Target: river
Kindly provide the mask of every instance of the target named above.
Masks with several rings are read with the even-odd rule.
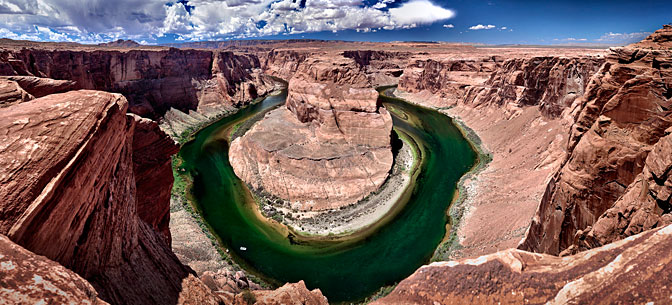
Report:
[[[228,161],[228,149],[227,136],[231,129],[242,121],[284,104],[286,91],[279,95],[271,96],[199,131],[190,142],[184,144],[179,154],[183,161],[180,169],[191,175],[193,180],[190,196],[198,206],[203,217],[237,262],[247,270],[274,284],[304,280],[309,289],[318,288],[332,302],[348,302],[361,300],[375,292],[381,287],[399,282],[428,261],[446,233],[447,211],[456,192],[456,185],[462,175],[469,171],[477,160],[477,154],[449,117],[433,110],[381,95],[382,102],[392,113],[395,131],[407,133],[418,144],[421,154],[420,172],[407,203],[394,218],[375,230],[357,239],[335,242],[316,241],[298,243],[288,238],[287,232],[259,218],[247,187],[235,175]]]

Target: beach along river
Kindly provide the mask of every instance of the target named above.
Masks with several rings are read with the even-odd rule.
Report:
[[[394,216],[379,227],[349,239],[336,241],[321,240],[296,242],[296,238],[289,239],[286,228],[260,218],[251,195],[244,183],[236,177],[228,161],[228,134],[241,122],[282,105],[286,97],[286,91],[279,95],[271,96],[199,131],[190,142],[184,144],[179,154],[183,161],[181,169],[193,177],[190,197],[197,205],[203,217],[239,264],[251,272],[275,284],[304,280],[309,289],[319,288],[330,302],[358,301],[374,293],[381,287],[399,282],[429,260],[446,233],[447,211],[456,192],[457,181],[476,163],[477,155],[450,118],[434,110],[420,107],[402,101],[381,96],[382,102],[392,114],[395,131],[406,134],[418,144],[420,158],[419,173],[405,204]]]

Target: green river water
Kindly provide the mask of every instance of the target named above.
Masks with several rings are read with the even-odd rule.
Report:
[[[293,242],[284,234],[256,216],[250,202],[249,190],[234,173],[228,161],[228,145],[224,133],[234,125],[259,113],[276,107],[284,103],[287,95],[283,94],[269,97],[213,124],[198,132],[192,141],[184,144],[179,154],[183,160],[181,168],[193,177],[191,195],[205,220],[231,253],[234,259],[246,269],[272,283],[279,284],[304,280],[309,289],[318,288],[332,302],[359,301],[377,291],[380,287],[397,283],[428,261],[446,233],[447,211],[456,192],[457,181],[476,163],[477,155],[450,118],[436,111],[382,96],[381,101],[392,113],[395,131],[407,133],[419,146],[421,154],[420,172],[409,200],[393,219],[365,236],[350,241],[330,242]]]

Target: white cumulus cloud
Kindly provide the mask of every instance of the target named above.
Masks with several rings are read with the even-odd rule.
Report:
[[[455,13],[451,10],[440,7],[426,0],[417,0],[409,2],[403,4],[399,7],[389,9],[392,21],[398,24],[406,25],[413,24],[428,24],[437,21],[449,19],[455,16]]]
[[[454,25],[452,24],[444,24],[443,27],[446,28],[454,28]]]
[[[487,25],[477,24],[479,25],[475,25],[468,28],[471,30],[487,30],[492,29],[497,27],[494,25]]]
[[[176,40],[205,40],[252,37],[261,37],[271,35],[326,31],[355,30],[367,32],[372,31],[411,28],[453,18],[456,12],[427,0],[411,0],[393,8],[387,8],[395,0],[380,0],[372,5],[364,4],[363,0],[264,0],[190,0],[186,3],[171,0],[0,0],[0,37],[40,40],[70,40],[82,42],[98,42],[114,40],[120,38],[151,41],[166,35],[176,35]]]
[[[618,43],[627,44],[641,41],[652,33],[648,32],[644,32],[622,33],[618,33],[610,32],[602,35],[600,38],[596,39],[596,41],[606,43]]]

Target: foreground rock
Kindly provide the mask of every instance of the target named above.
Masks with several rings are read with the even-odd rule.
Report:
[[[0,298],[3,304],[39,304],[40,302],[48,304],[108,304],[99,298],[95,289],[85,280],[75,273],[55,262],[31,252],[14,243],[5,236],[0,234],[0,288]]]
[[[134,156],[133,139],[136,126],[135,117],[125,115],[127,102],[121,95],[95,91],[72,91],[67,93],[52,95],[0,110],[0,130],[6,131],[0,138],[3,144],[0,148],[0,203],[0,232],[27,249],[56,261],[90,281],[104,300],[113,303],[142,304],[159,304],[176,303],[178,299],[202,298],[209,297],[193,293],[204,287],[177,259],[170,249],[169,239],[153,229],[152,224],[160,224],[165,215],[157,214],[141,219],[139,208],[149,208],[152,204],[138,205],[136,188],[142,186],[143,176],[135,176],[133,159],[142,155]],[[172,181],[172,177],[147,190],[141,198],[160,197],[162,192],[170,189]],[[156,134],[157,139],[166,135]]]
[[[311,58],[302,64],[290,82],[286,107],[272,111],[264,119],[253,126],[244,136],[234,140],[231,145],[229,159],[236,174],[254,188],[290,202],[292,206],[301,210],[318,210],[331,209],[354,203],[380,187],[385,180],[392,165],[391,138],[392,119],[389,113],[377,103],[377,93],[353,60],[343,58],[326,60],[322,58]]]
[[[402,282],[387,296],[372,304],[584,304],[597,303],[612,304],[619,303],[628,304],[669,303],[669,291],[660,288],[667,286],[672,275],[672,259],[669,255],[669,246],[672,242],[672,225],[663,228],[652,230],[612,244],[569,257],[562,258],[545,254],[538,254],[511,249],[473,259],[435,263],[422,267]]]
[[[670,187],[666,173],[671,165],[666,156],[671,153],[666,139],[660,140],[671,125],[672,99],[672,52],[667,47],[672,29],[668,26],[653,34],[643,42],[645,49],[639,44],[613,49],[605,64],[592,79],[585,95],[573,111],[575,119],[567,145],[568,154],[548,185],[526,238],[520,245],[521,249],[552,254],[573,253],[580,249],[590,248],[670,223]],[[656,152],[650,160],[648,156],[655,146]]]

